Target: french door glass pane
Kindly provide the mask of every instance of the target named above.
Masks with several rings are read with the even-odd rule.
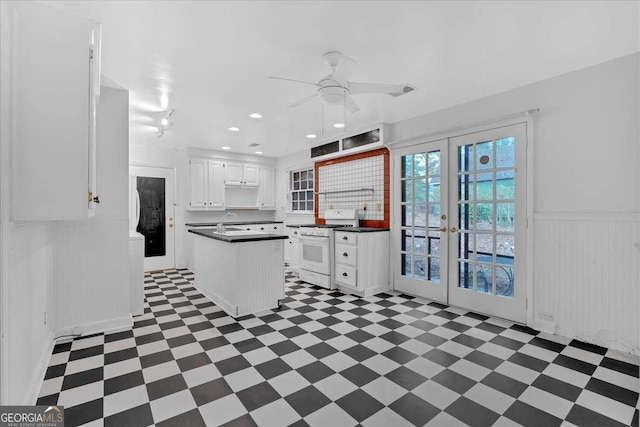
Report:
[[[493,145],[493,141],[488,141],[486,142],[478,143],[476,146],[476,170],[490,169],[494,167]]]
[[[476,291],[483,293],[492,294],[493,292],[492,288],[493,278],[493,267],[491,264],[477,263],[476,266]]]
[[[508,137],[506,138],[496,140],[496,168],[513,168],[515,164],[515,137]]]

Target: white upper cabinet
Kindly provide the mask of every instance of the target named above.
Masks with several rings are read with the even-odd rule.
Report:
[[[234,163],[225,163],[225,185],[248,186],[256,187],[259,186],[259,169],[260,171],[259,165]]]
[[[189,162],[189,181],[190,185],[189,190],[189,209],[199,210],[200,209],[224,209],[225,205],[224,176],[224,164],[220,161],[197,158],[192,158]]]
[[[259,208],[264,210],[275,209],[275,168],[271,167],[260,167],[260,204]]]
[[[203,209],[207,207],[207,191],[206,187],[208,184],[208,178],[207,161],[203,159],[191,159],[189,162],[189,174],[190,178],[189,197],[189,207],[193,209]]]
[[[260,169],[258,165],[243,164],[243,177],[245,186],[259,186],[260,183],[259,178],[259,173]]]
[[[225,185],[243,185],[243,164],[227,163],[225,166]]]
[[[4,19],[2,62],[9,60],[8,75],[12,110],[11,121],[12,187],[11,220],[18,221],[76,220],[91,217],[99,198],[96,189],[95,169],[96,161],[96,106],[99,93],[99,39],[100,27],[97,23],[36,2],[11,2],[6,9],[8,13]]]
[[[224,173],[224,164],[219,161],[214,161],[210,160],[208,163],[208,208],[223,209],[225,205]]]

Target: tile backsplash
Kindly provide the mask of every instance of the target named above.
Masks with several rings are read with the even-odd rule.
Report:
[[[357,209],[361,220],[384,220],[385,203],[384,196],[384,155],[379,155],[342,162],[322,165],[318,169],[318,216],[324,219],[324,212],[328,209]],[[372,191],[359,191],[364,188],[374,189]],[[363,210],[366,203],[367,209]]]

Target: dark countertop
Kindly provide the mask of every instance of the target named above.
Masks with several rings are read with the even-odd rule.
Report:
[[[299,228],[302,226],[300,225],[286,225],[286,227],[291,228]]]
[[[256,234],[242,235],[238,235],[234,236],[230,235],[224,235],[216,233],[214,229],[208,229],[202,230],[194,229],[190,229],[187,231],[201,236],[230,243],[249,242],[256,241],[286,239],[290,238],[286,235],[272,233],[256,232]]]
[[[259,221],[237,222],[229,222],[225,221],[224,225],[242,225],[265,224],[282,224],[282,221]],[[185,223],[185,226],[198,227],[207,227],[211,226],[216,227],[220,222],[211,223],[213,222],[208,222],[206,223]]]
[[[344,227],[342,228],[335,228],[335,231],[346,232],[362,233],[371,232],[380,232],[389,231],[389,228],[385,228],[365,227]]]

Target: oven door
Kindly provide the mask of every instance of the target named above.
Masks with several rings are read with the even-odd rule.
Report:
[[[326,275],[330,275],[331,271],[330,246],[330,237],[325,237],[301,235],[299,239],[302,254],[300,263],[300,267],[306,270]]]

